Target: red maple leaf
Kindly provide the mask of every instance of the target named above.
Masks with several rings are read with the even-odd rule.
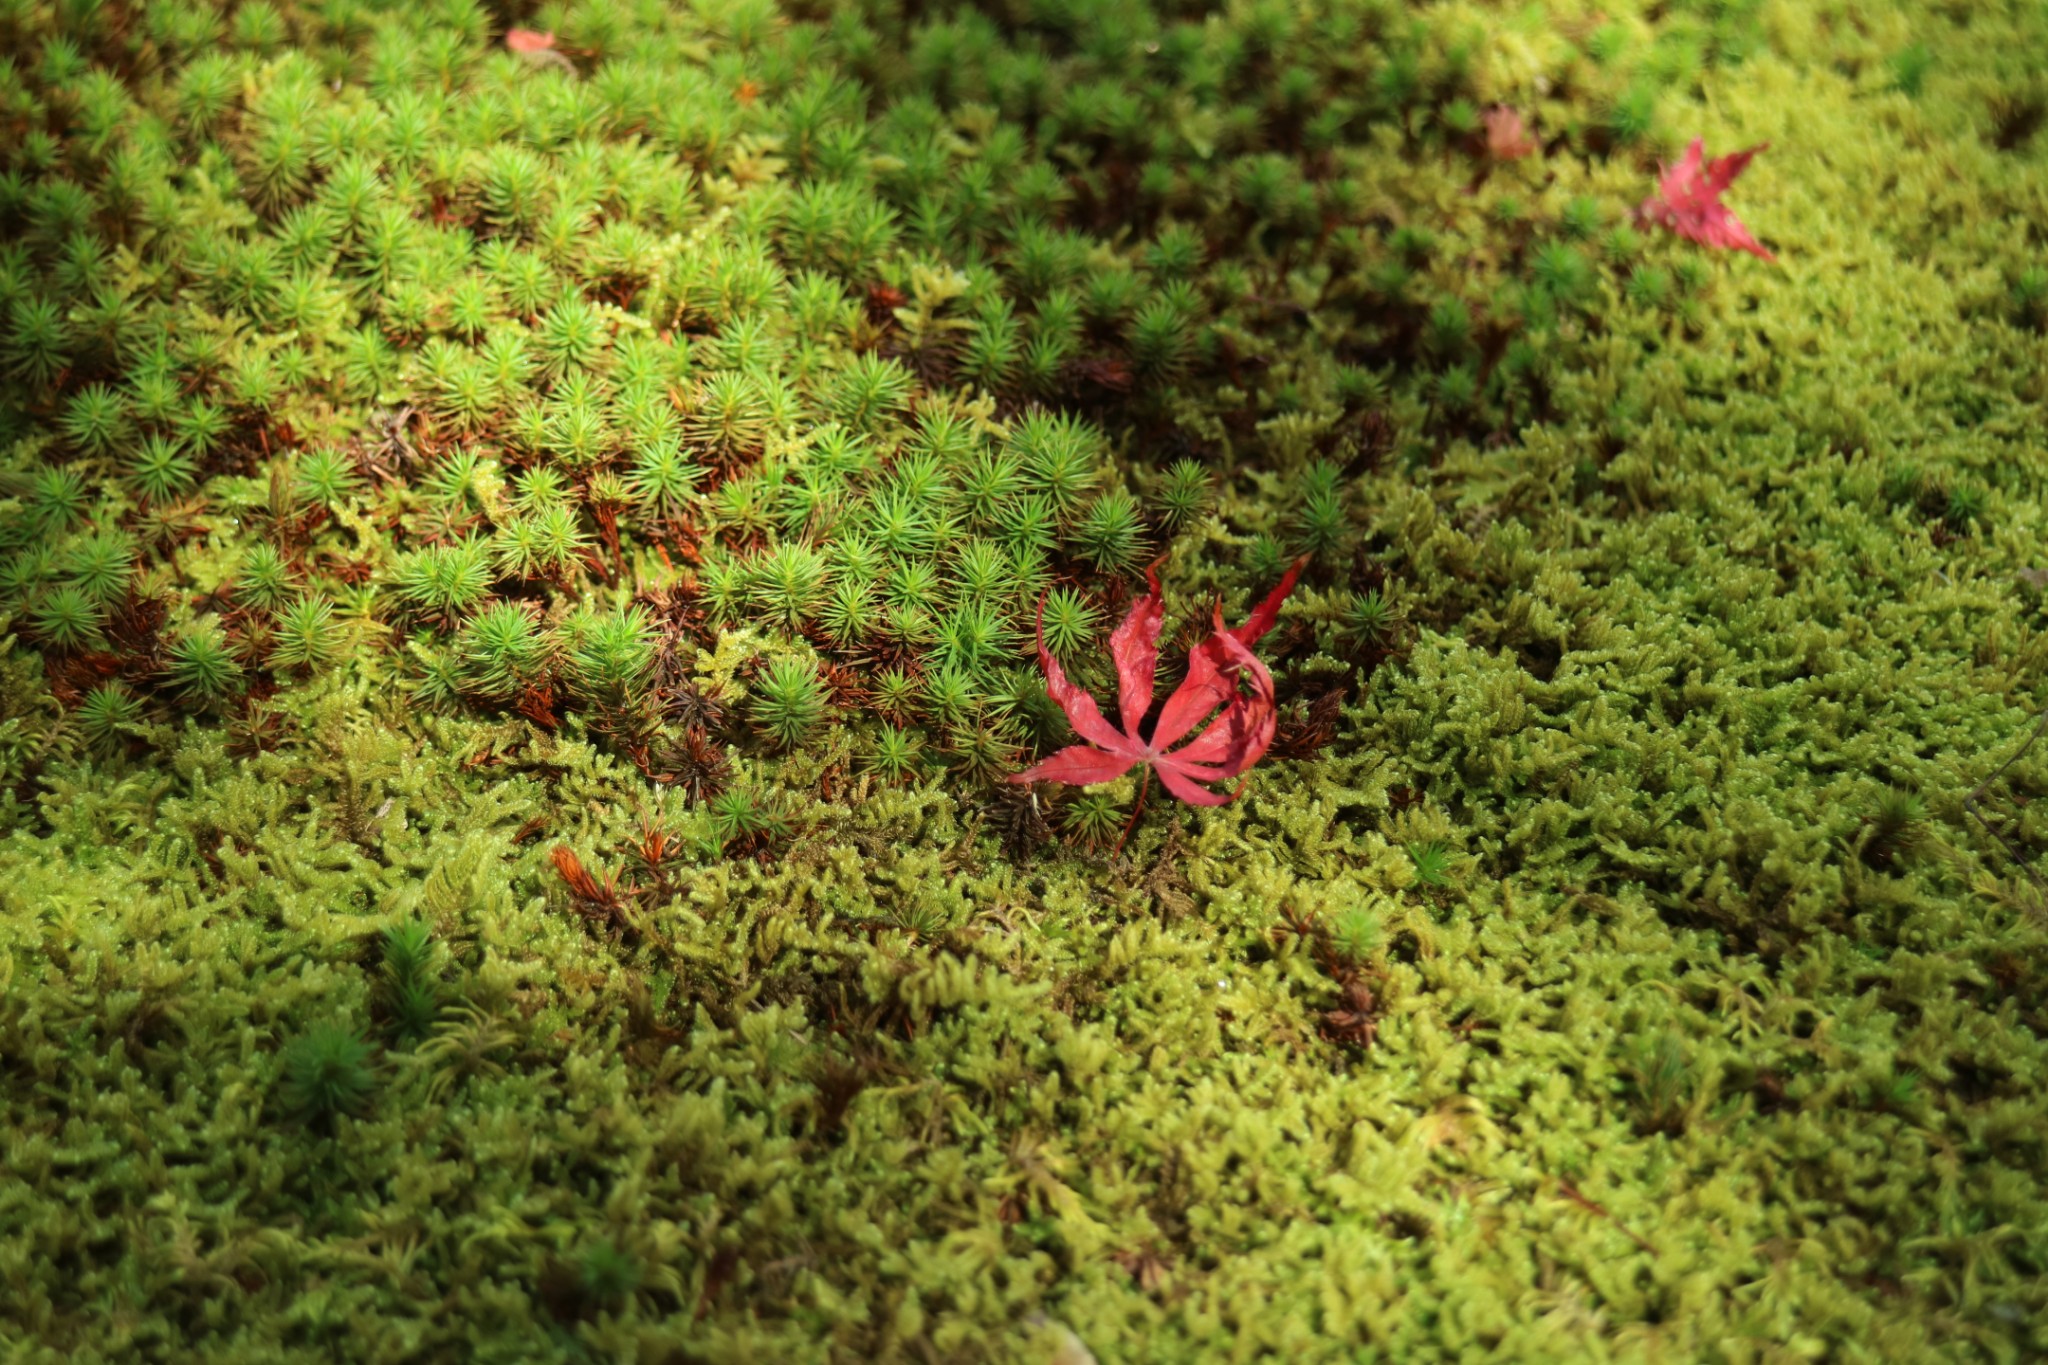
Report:
[[[1537,143],[1528,135],[1523,118],[1517,110],[1505,105],[1493,105],[1481,115],[1486,134],[1489,154],[1497,160],[1511,160],[1529,156],[1537,150]]]
[[[556,40],[552,32],[514,28],[505,33],[504,44],[509,51],[523,55],[547,51],[554,48]]]
[[[1258,761],[1272,742],[1276,721],[1273,678],[1249,647],[1272,627],[1304,564],[1298,560],[1243,625],[1226,630],[1217,605],[1214,631],[1190,651],[1187,676],[1166,701],[1148,735],[1141,726],[1151,707],[1164,603],[1157,575],[1148,568],[1149,593],[1136,601],[1111,638],[1110,653],[1118,675],[1121,730],[1105,719],[1092,696],[1068,680],[1044,643],[1041,608],[1037,651],[1050,696],[1062,709],[1081,741],[1010,777],[1010,782],[1054,781],[1078,786],[1110,782],[1141,763],[1176,797],[1192,804],[1214,806],[1228,803],[1237,793],[1213,791],[1201,784],[1236,778]],[[1203,730],[1177,749],[1173,747],[1210,713],[1216,713]]]
[[[1682,160],[1665,168],[1656,194],[1645,200],[1636,211],[1640,220],[1661,223],[1682,236],[1705,245],[1745,250],[1767,261],[1776,259],[1720,201],[1720,196],[1742,172],[1752,158],[1770,144],[1764,143],[1708,161],[1703,160],[1703,140],[1695,137]]]

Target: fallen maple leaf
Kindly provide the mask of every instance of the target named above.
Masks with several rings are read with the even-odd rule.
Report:
[[[537,68],[555,68],[574,76],[576,69],[570,58],[556,48],[556,35],[550,31],[538,31],[515,28],[506,33],[504,43],[505,49]]]
[[[1493,105],[1483,112],[1482,119],[1486,132],[1489,155],[1498,160],[1512,160],[1528,156],[1536,150],[1537,144],[1527,133],[1522,116],[1516,109],[1503,105]]]
[[[1705,245],[1745,250],[1767,261],[1776,259],[1720,201],[1720,196],[1742,172],[1752,158],[1770,144],[1765,143],[1703,162],[1703,140],[1695,137],[1682,160],[1665,168],[1656,194],[1645,200],[1636,211],[1640,220],[1661,223],[1682,236]]]
[[[1228,803],[1236,793],[1215,792],[1202,785],[1242,775],[1265,754],[1277,727],[1273,679],[1249,647],[1272,627],[1304,564],[1298,561],[1243,625],[1226,630],[1217,606],[1214,631],[1190,651],[1187,676],[1164,704],[1148,736],[1141,725],[1151,706],[1164,602],[1156,573],[1147,569],[1149,592],[1137,601],[1111,638],[1110,653],[1118,675],[1121,730],[1107,721],[1090,694],[1070,682],[1044,643],[1041,608],[1037,650],[1049,693],[1082,739],[1008,779],[1014,782],[1052,781],[1083,786],[1109,782],[1141,763],[1176,797],[1192,804],[1212,806]],[[1218,713],[1200,733],[1176,750],[1172,747],[1213,711]],[[1240,677],[1250,682],[1249,695],[1238,688]]]

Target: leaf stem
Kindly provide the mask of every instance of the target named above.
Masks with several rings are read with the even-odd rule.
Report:
[[[1120,854],[1124,844],[1135,827],[1142,813],[1152,770],[1148,764],[1144,769],[1134,810],[1112,853],[1111,861],[1112,865]]]

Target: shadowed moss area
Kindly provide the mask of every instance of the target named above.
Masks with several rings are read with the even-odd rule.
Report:
[[[0,1125],[0,1340],[10,1360],[402,1361],[2027,1360],[2048,1352],[2046,745],[2021,752],[2047,699],[2047,87],[2028,62],[2048,32],[2037,6],[1575,5],[666,5],[0,4]],[[1156,558],[1179,656],[1218,596],[1232,621],[1300,554],[1309,565],[1261,652],[1283,699],[1279,740],[1231,806],[1136,805],[1136,783],[1025,793],[999,779],[1070,738],[1038,682],[1032,627],[1102,696],[1107,633]],[[1727,201],[1779,259],[1712,253],[1631,216],[1693,135],[1715,155],[1768,140]],[[1523,115],[1530,155],[1489,152],[1484,110]]]

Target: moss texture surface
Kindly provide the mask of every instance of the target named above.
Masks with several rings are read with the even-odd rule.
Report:
[[[2048,16],[2030,4],[1305,4],[553,5],[0,3],[0,1272],[0,1345],[9,1361],[2004,1360],[2048,1355],[2048,824],[2048,745],[2020,753],[2047,698],[2048,260]],[[1068,738],[1029,649],[1040,602],[1053,648],[1100,695],[1106,634],[1155,560],[1183,650],[1218,596],[1234,621],[1298,553],[1309,566],[1262,652],[1280,682],[1281,738],[1231,806],[1182,808],[1135,785],[1025,793],[1000,779]],[[1709,252],[1632,216],[1692,136],[1716,153],[1769,141],[1728,197],[1777,260]],[[1530,155],[1489,152],[1492,107],[1523,116]]]

